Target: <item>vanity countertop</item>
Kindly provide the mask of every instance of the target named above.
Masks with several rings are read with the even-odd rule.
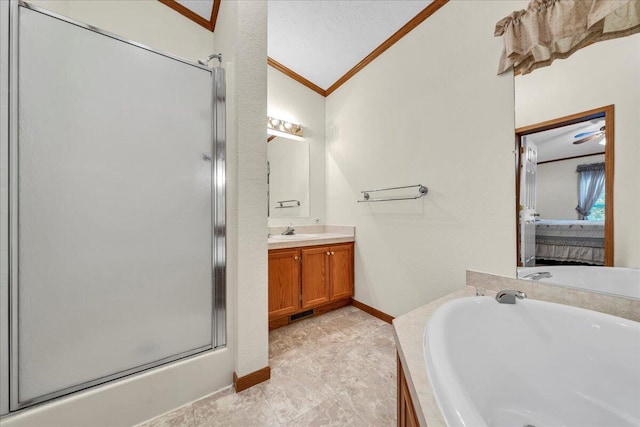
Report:
[[[268,250],[280,249],[342,243],[355,242],[355,227],[351,226],[311,225],[309,226],[294,226],[296,233],[292,236],[282,236],[282,234],[288,227],[269,227]]]
[[[292,240],[287,240],[279,239],[277,237],[269,237],[269,250],[274,249],[299,248],[303,246],[326,245],[330,245],[336,243],[340,243],[355,242],[355,236],[347,234],[333,233],[319,233],[317,234],[313,234],[313,237],[308,237]]]

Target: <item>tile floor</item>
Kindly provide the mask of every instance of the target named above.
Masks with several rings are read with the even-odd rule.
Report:
[[[141,425],[145,427],[186,426],[192,427],[221,426],[389,426],[396,426],[396,370],[395,347],[392,329],[390,325],[352,306],[343,308],[272,331],[269,336],[269,362],[272,369],[270,380],[237,394],[229,390],[222,391],[154,419]]]

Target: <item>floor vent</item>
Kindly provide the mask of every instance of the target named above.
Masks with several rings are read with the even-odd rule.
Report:
[[[293,322],[297,320],[311,316],[314,314],[314,310],[312,309],[306,311],[292,315],[289,318],[289,322]]]

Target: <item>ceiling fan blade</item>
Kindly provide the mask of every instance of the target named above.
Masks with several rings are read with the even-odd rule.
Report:
[[[574,138],[580,138],[603,132],[605,131],[605,126],[602,126],[599,130],[593,131],[584,132],[574,135]]]
[[[597,133],[586,137],[579,140],[573,142],[574,145],[578,145],[597,138],[604,135],[604,132],[600,131],[597,132]]]
[[[581,138],[587,136],[593,135],[595,133],[601,132],[598,130],[594,131],[585,132],[574,135],[574,138]]]

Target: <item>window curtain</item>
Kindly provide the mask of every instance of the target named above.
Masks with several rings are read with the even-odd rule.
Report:
[[[512,68],[517,72],[526,74],[538,68],[550,65],[555,59],[568,57],[581,48],[596,42],[622,37],[640,32],[640,0],[532,0],[525,10],[515,11],[496,24],[494,35],[503,37],[504,47],[499,65],[498,75]]]
[[[574,209],[578,212],[580,221],[586,219],[596,201],[600,196],[604,188],[605,180],[605,163],[595,163],[591,164],[586,164],[578,165],[577,170],[579,174],[578,197],[578,206]]]

